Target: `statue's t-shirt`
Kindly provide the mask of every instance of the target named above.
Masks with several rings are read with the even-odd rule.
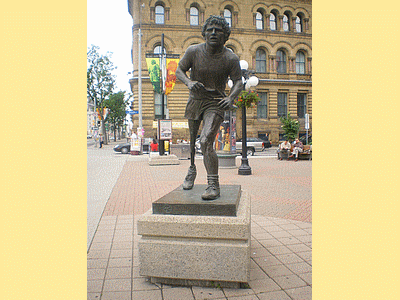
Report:
[[[210,55],[206,52],[206,43],[189,46],[179,63],[179,67],[185,72],[190,69],[190,79],[193,81],[199,81],[205,86],[207,91],[197,92],[190,92],[189,99],[186,108],[185,117],[189,119],[198,120],[202,119],[203,115],[206,111],[212,111],[223,117],[225,111],[217,104],[221,99],[226,96],[224,92],[228,77],[233,81],[241,80],[241,71],[238,56],[224,46],[221,53]]]

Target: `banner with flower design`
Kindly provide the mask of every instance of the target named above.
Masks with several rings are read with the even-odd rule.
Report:
[[[166,54],[162,58],[160,54],[147,54],[146,59],[150,80],[153,86],[154,91],[159,94],[164,93],[167,95],[171,93],[175,85],[176,81],[176,77],[175,73],[178,66],[179,60],[179,55],[171,54]]]

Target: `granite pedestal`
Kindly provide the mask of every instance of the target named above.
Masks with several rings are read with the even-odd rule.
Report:
[[[180,163],[176,155],[163,155],[161,156],[157,153],[150,153],[149,160],[149,165],[151,166],[170,165],[179,165]]]
[[[150,277],[152,282],[181,285],[216,286],[239,288],[241,284],[249,282],[250,270],[250,198],[248,192],[240,190],[240,186],[236,186],[239,201],[236,211],[236,216],[154,214],[152,210],[148,211],[138,219],[138,233],[141,237],[139,243],[140,275]],[[190,192],[180,189],[182,199],[188,194],[188,203],[190,203]],[[224,195],[224,189],[235,189],[235,186],[225,186],[221,185],[221,195]],[[210,201],[200,201],[199,205],[207,205],[218,200]],[[204,211],[208,210],[200,209],[197,211]],[[180,192],[176,190],[170,193]]]

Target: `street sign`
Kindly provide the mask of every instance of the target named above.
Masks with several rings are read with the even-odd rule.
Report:
[[[125,114],[135,115],[133,114],[138,114],[138,110],[129,110],[125,112],[127,113]]]

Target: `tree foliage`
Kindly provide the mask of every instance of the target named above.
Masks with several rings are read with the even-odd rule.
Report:
[[[110,110],[107,117],[107,121],[113,129],[114,133],[114,140],[116,140],[116,133],[123,125],[126,114],[126,108],[128,101],[132,95],[128,95],[127,99],[124,91],[118,91],[120,92],[111,94],[109,98],[104,102],[105,106]]]
[[[287,117],[280,117],[280,120],[283,125],[281,126],[283,129],[285,133],[284,134],[285,138],[291,142],[295,140],[298,134],[300,126],[297,120],[294,120],[291,116],[289,112]]]
[[[98,46],[93,45],[88,49],[87,58],[88,63],[87,74],[87,93],[88,101],[96,104],[96,109],[97,107],[101,113],[105,107],[105,102],[110,96],[113,92],[115,85],[115,76],[111,74],[115,68],[111,60],[112,53],[108,52],[104,55],[100,54]],[[102,122],[103,134],[105,133],[103,115],[104,114],[100,113],[100,119]]]

